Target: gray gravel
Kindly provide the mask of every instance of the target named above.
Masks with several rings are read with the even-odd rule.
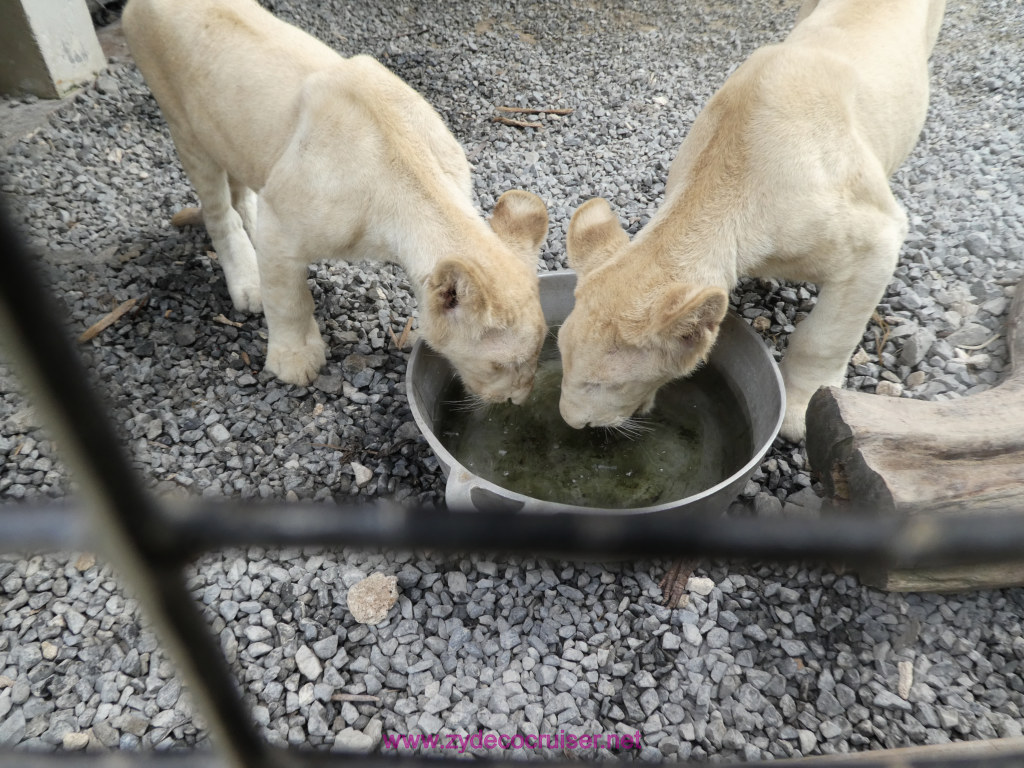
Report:
[[[189,585],[206,610],[266,737],[272,742],[380,750],[382,732],[642,733],[642,759],[792,756],[1021,735],[1024,598],[1020,590],[981,591],[962,596],[890,595],[865,588],[854,577],[816,568],[703,564],[684,607],[672,611],[657,604],[664,561],[603,565],[547,561],[256,549],[209,556],[189,571]],[[399,268],[317,264],[312,273],[317,315],[331,347],[328,367],[309,389],[282,385],[261,372],[266,340],[262,319],[234,314],[204,233],[170,228],[174,211],[194,202],[154,103],[131,62],[121,59],[2,157],[0,183],[48,269],[76,334],[127,298],[147,297],[143,306],[83,348],[145,481],[158,493],[283,499],[386,498],[440,502],[439,468],[413,424],[402,387],[407,355],[388,342],[415,310],[406,279]],[[439,109],[475,164],[476,193],[485,211],[505,188],[524,187],[545,197],[553,220],[543,266],[564,267],[564,231],[573,208],[592,195],[606,195],[634,233],[658,204],[668,165],[699,107],[750,50],[786,34],[796,4],[679,2],[389,4],[273,0],[275,11],[347,53],[371,52],[418,89]],[[947,400],[993,386],[1007,367],[1004,318],[1024,256],[1023,5],[1006,0],[951,4],[934,60],[932,109],[920,144],[893,183],[912,223],[899,268],[849,370],[848,387],[905,397]],[[78,552],[54,556],[0,555],[0,743],[38,749],[185,747],[204,741],[203,725],[154,636],[108,566]],[[13,503],[68,495],[68,477],[11,374],[0,364],[0,502]],[[816,514],[819,502],[801,450],[779,443],[733,508],[736,515]],[[814,301],[814,287],[748,280],[734,294],[734,307],[777,346]],[[346,609],[346,590],[374,571],[397,575],[401,596],[388,622],[371,627],[356,624]],[[574,108],[567,118],[545,117],[543,129],[523,131],[489,121],[497,105]],[[339,694],[370,694],[380,701],[352,702]],[[11,115],[31,106],[6,100]]]

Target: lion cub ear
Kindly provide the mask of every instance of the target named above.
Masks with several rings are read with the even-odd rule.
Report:
[[[536,268],[539,257],[540,248],[546,237],[549,223],[547,209],[542,199],[535,194],[521,190],[510,190],[501,195],[496,204],[489,223],[492,229],[509,248],[532,269]]]
[[[567,237],[567,253],[569,266],[581,275],[603,263],[629,243],[629,238],[606,200],[602,198],[592,198],[577,209],[570,221]]]
[[[627,342],[642,346],[674,349],[691,353],[696,352],[703,357],[712,344],[728,307],[728,295],[723,289],[715,287],[705,288],[696,293],[691,288],[681,284],[675,284],[665,288],[648,303],[640,313],[621,329]]]
[[[426,301],[434,318],[453,320],[457,317],[474,318],[481,318],[487,313],[489,304],[485,289],[485,285],[475,267],[459,259],[450,258],[442,261],[437,265],[426,281]]]

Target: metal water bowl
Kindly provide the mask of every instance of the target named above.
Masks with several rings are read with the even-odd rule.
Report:
[[[705,513],[724,512],[754,473],[779,431],[785,410],[785,394],[781,374],[770,352],[755,331],[738,316],[728,312],[723,322],[718,340],[707,363],[725,378],[749,416],[753,446],[749,458],[739,470],[720,482],[696,494],[653,506],[624,509],[602,509],[541,500],[506,489],[467,470],[443,445],[433,430],[441,409],[441,397],[455,375],[449,362],[420,340],[413,347],[407,371],[407,393],[415,421],[436,455],[447,478],[445,497],[448,508],[462,511],[501,510],[526,513],[605,512],[637,514],[676,513],[684,510]],[[548,326],[558,327],[573,308],[576,276],[572,270],[540,274],[540,298]]]

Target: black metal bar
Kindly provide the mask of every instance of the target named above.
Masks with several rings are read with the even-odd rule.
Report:
[[[632,559],[640,557],[719,557],[737,560],[834,562],[852,566],[883,566],[894,569],[933,568],[1018,561],[1024,551],[1024,524],[1018,515],[994,514],[967,517],[893,518],[847,514],[817,518],[734,518],[702,515],[668,520],[625,515],[587,516],[577,515],[527,516],[505,513],[455,513],[433,509],[402,508],[389,505],[332,506],[276,505],[202,502],[182,508],[164,520],[165,540],[158,561],[169,564],[186,561],[205,551],[248,546],[346,546],[391,549],[427,548],[440,551],[493,551],[585,559]],[[10,505],[0,508],[0,541],[13,550],[87,548],[94,545],[92,533],[82,522],[83,512],[72,507],[37,507]]]
[[[92,550],[95,546],[95,536],[86,513],[80,506],[63,503],[59,506],[40,506],[24,503],[0,505],[0,549],[9,552]]]
[[[93,517],[91,521],[104,554],[118,567],[124,580],[141,599],[158,632],[184,676],[209,723],[213,737],[237,766],[262,766],[266,745],[259,737],[217,643],[188,592],[177,561],[162,561],[171,532],[153,499],[142,488],[107,417],[107,411],[88,383],[89,377],[32,258],[23,247],[0,201],[0,255],[2,259],[0,286],[0,330],[22,380],[62,448],[62,454],[78,480]]]
[[[987,741],[958,742],[943,745],[775,760],[765,763],[773,768],[979,768],[1020,768],[1024,763],[1024,742],[1018,738]],[[217,755],[205,752],[95,753],[36,754],[20,752],[0,752],[0,768],[66,768],[73,765],[77,768],[139,768],[146,765],[155,768],[224,768],[225,764]],[[409,755],[395,752],[366,755],[292,749],[270,751],[268,758],[275,767],[284,768],[465,768],[467,759],[446,755],[439,749],[435,755]],[[476,760],[489,768],[522,768],[527,765],[543,768],[565,768],[568,762],[546,759],[514,760],[500,758]],[[723,768],[736,768],[749,762],[729,761],[715,763]],[[573,762],[578,764],[589,756],[578,754]]]
[[[731,518],[721,515],[695,515],[672,518],[629,515],[521,515],[513,513],[450,512],[445,510],[406,508],[390,505],[352,507],[221,503],[201,503],[180,511],[171,525],[178,539],[173,546],[183,553],[234,546],[331,544],[341,546],[494,551],[590,558],[634,558],[648,556],[830,561],[853,565],[882,565],[893,568],[940,567],[1019,560],[1024,549],[1024,525],[1019,516],[1003,514],[899,518],[849,514],[810,518]]]

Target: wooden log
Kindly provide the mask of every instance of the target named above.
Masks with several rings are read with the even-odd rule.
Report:
[[[1010,375],[996,387],[972,396],[937,402],[888,397],[824,387],[813,396],[807,411],[807,454],[812,467],[818,471],[831,501],[824,508],[847,508],[880,515],[967,514],[974,512],[1001,512],[1024,516],[1024,281],[1018,287],[1006,323],[1011,367]],[[1024,552],[1019,563],[995,563],[985,567],[922,571],[898,571],[860,574],[865,583],[896,591],[943,591],[1024,584]]]

